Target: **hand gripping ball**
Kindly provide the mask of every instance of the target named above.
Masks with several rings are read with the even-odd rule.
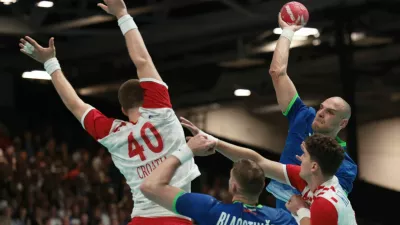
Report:
[[[284,21],[289,25],[296,25],[305,26],[307,23],[309,19],[309,13],[306,7],[302,4],[298,2],[294,1],[285,4],[281,9],[280,13],[283,20]]]

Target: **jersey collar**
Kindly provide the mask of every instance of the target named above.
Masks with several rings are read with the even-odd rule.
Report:
[[[255,207],[260,208],[262,208],[262,205],[258,204],[259,205],[252,205],[246,204],[242,202],[238,201],[233,201],[233,204],[240,203],[241,204],[246,208],[257,208]]]

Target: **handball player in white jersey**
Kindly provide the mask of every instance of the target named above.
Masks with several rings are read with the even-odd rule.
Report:
[[[162,80],[155,67],[134,21],[128,13],[123,0],[104,0],[105,4],[98,4],[103,10],[117,18],[121,30],[125,38],[130,56],[137,69],[139,80],[135,79],[128,80],[120,87],[118,96],[122,111],[130,120],[125,121],[111,118],[104,115],[98,110],[82,101],[65,77],[58,62],[55,52],[54,38],[49,39],[49,48],[44,48],[30,37],[22,38],[20,44],[21,52],[44,64],[46,71],[51,75],[53,84],[65,105],[81,123],[85,130],[100,143],[108,149],[116,166],[125,177],[133,195],[134,207],[131,215],[132,219],[131,225],[152,224],[165,225],[192,224],[191,219],[176,214],[150,201],[140,192],[139,187],[143,180],[155,169],[172,153],[185,143],[185,139],[183,129],[172,108],[167,86]],[[193,159],[180,167],[175,174],[170,184],[189,192],[191,181],[200,175],[198,168]]]

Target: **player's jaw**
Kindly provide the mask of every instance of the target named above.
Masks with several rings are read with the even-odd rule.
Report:
[[[334,126],[329,119],[323,118],[316,116],[312,124],[312,128],[315,133],[319,133],[326,134],[330,133],[333,129],[334,131]]]

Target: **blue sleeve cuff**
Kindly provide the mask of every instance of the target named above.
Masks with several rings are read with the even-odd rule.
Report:
[[[176,208],[177,202],[179,198],[180,197],[186,193],[187,192],[181,191],[175,196],[175,197],[173,201],[173,205],[172,207],[173,211],[177,214],[179,214],[178,210],[177,212],[177,206]]]

